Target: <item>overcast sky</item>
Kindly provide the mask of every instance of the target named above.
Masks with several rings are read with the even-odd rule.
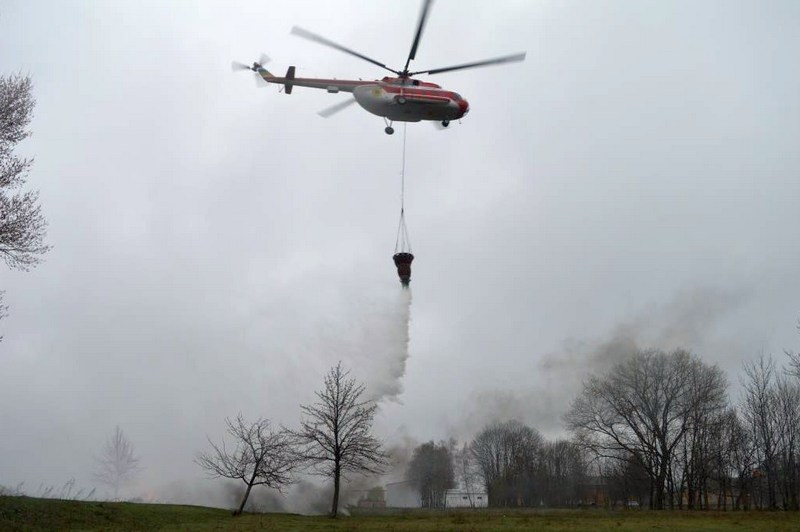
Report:
[[[800,346],[795,326],[800,315],[800,70],[800,3],[793,1],[435,1],[413,68],[422,70],[527,50],[526,62],[429,77],[470,100],[470,115],[444,132],[425,122],[407,126],[406,215],[414,254],[410,311],[391,262],[398,219],[403,125],[387,137],[382,120],[355,106],[326,120],[315,113],[346,98],[299,87],[289,96],[272,87],[257,89],[248,72],[232,75],[230,61],[252,62],[265,51],[276,74],[295,64],[298,76],[376,79],[386,74],[375,66],[288,34],[298,24],[400,69],[407,55],[419,12],[418,1],[72,1],[0,0],[0,73],[31,74],[37,101],[31,137],[19,150],[36,158],[28,186],[39,190],[53,248],[39,267],[27,273],[0,269],[9,316],[0,322],[0,485],[59,485],[71,477],[90,487],[92,460],[118,423],[133,442],[145,468],[136,489],[164,497],[164,485],[202,477],[192,457],[224,432],[224,418],[241,412],[293,426],[327,370],[340,359],[383,398],[375,428],[388,442],[471,437],[487,420],[517,417],[552,437],[562,434],[559,419],[587,373],[605,370],[618,345],[688,349],[728,371],[734,396],[743,360]],[[407,364],[403,347],[409,311]]]

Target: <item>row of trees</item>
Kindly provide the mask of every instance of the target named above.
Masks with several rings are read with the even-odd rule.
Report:
[[[414,483],[419,492],[421,507],[426,508],[445,508],[447,491],[460,485],[469,499],[485,488],[490,506],[567,506],[577,504],[580,499],[580,490],[585,479],[587,466],[582,450],[572,442],[566,440],[546,441],[538,431],[517,421],[494,423],[484,427],[471,443],[460,446],[453,440],[438,443],[426,442],[415,448],[405,476]]]
[[[516,421],[488,425],[475,437],[470,446],[470,452],[484,483],[491,506],[565,506],[577,504],[580,499],[580,490],[586,476],[586,462],[580,448],[568,440],[546,441],[537,430]]]
[[[688,475],[693,462],[680,463],[679,453],[688,453],[691,458],[711,416],[721,411],[725,405],[726,380],[722,371],[717,366],[708,366],[685,351],[679,350],[668,354],[655,350],[639,352],[629,359],[617,364],[609,374],[603,377],[593,376],[584,385],[583,392],[573,403],[565,419],[568,429],[574,434],[576,443],[600,459],[633,460],[644,468],[651,482],[649,498],[653,508],[663,508],[667,497],[675,493],[673,482],[675,470],[683,466]]]
[[[798,492],[800,488],[800,382],[795,371],[779,371],[772,359],[764,356],[744,366],[742,401],[733,405],[727,395],[727,382],[721,370],[680,349],[669,353],[649,349],[619,363],[605,376],[589,378],[565,417],[567,427],[574,436],[574,443],[587,452],[597,473],[605,479],[609,489],[623,500],[635,499],[652,508],[757,508],[798,510]]]
[[[515,420],[487,425],[470,443],[458,448],[455,442],[425,443],[415,449],[406,477],[416,482],[422,507],[444,507],[446,491],[459,483],[470,494],[479,486],[487,491],[490,506],[568,506],[597,502],[647,506],[651,508],[722,509],[800,509],[800,354],[789,353],[789,365],[782,371],[770,357],[762,356],[744,365],[741,400],[734,404],[728,397],[728,383],[721,369],[684,350],[671,351],[643,350],[615,365],[606,375],[589,377],[564,418],[572,440],[546,441],[538,431]]]
[[[748,498],[752,494],[754,506],[760,508],[800,510],[800,376],[795,365],[791,371],[779,371],[772,359],[761,356],[758,360],[745,366],[744,399],[738,410],[730,415],[727,432],[720,436],[730,439],[730,447],[724,457],[733,456],[733,473],[739,480],[739,490]],[[724,459],[719,465],[723,467],[727,465]]]
[[[644,350],[618,363],[606,375],[590,377],[564,418],[573,439],[548,441],[535,429],[517,421],[495,422],[484,427],[470,443],[458,446],[455,441],[421,444],[414,450],[406,475],[416,483],[422,508],[444,508],[447,491],[460,483],[469,494],[484,487],[490,506],[572,506],[597,501],[645,504],[654,509],[673,508],[800,509],[800,356],[790,353],[790,368],[782,372],[771,358],[762,356],[744,366],[742,401],[733,405],[727,397],[727,382],[722,371],[686,351]],[[337,515],[341,480],[350,472],[379,474],[388,463],[381,444],[370,432],[377,405],[359,400],[365,390],[338,365],[330,370],[315,403],[301,406],[303,418],[298,429],[275,428],[264,418],[248,424],[241,416],[227,423],[236,444],[231,448],[211,442],[212,452],[199,455],[197,462],[212,475],[240,480],[247,486],[237,512],[241,514],[253,486],[264,485],[280,489],[293,481],[298,470],[309,471],[329,478],[334,486],[331,515]]]
[[[220,445],[210,441],[212,451],[199,454],[196,462],[212,476],[240,480],[246,487],[239,506],[234,515],[242,514],[253,487],[261,485],[278,489],[294,482],[299,471],[309,471],[327,478],[333,482],[334,488],[330,515],[335,518],[338,514],[341,480],[351,473],[379,474],[388,462],[380,441],[371,434],[371,427],[377,407],[374,402],[360,400],[365,387],[349,376],[340,363],[325,374],[323,390],[316,392],[317,402],[301,406],[303,418],[298,429],[276,428],[266,419],[260,418],[250,423],[240,415],[234,420],[227,419],[228,433],[235,443],[229,449],[224,441]]]

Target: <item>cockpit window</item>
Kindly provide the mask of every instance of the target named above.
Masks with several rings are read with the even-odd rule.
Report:
[[[463,99],[460,94],[456,93],[453,93],[454,99],[457,101],[462,101]]]

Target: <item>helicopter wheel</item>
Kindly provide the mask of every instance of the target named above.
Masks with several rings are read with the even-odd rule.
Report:
[[[391,135],[394,133],[394,128],[390,127],[392,126],[387,126],[385,129],[386,134]]]
[[[443,120],[441,123],[444,128],[445,126],[445,128],[449,126],[450,122],[449,120]]]
[[[402,97],[398,97],[396,101],[397,101],[398,104],[405,104],[407,100],[404,97],[400,96]]]

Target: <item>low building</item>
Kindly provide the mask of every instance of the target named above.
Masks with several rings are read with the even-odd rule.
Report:
[[[602,507],[606,505],[608,501],[608,486],[605,478],[598,476],[587,476],[582,483],[578,484],[579,499],[578,506],[593,506]]]
[[[383,487],[375,487],[365,491],[361,495],[356,506],[359,508],[386,508],[385,491]]]
[[[418,488],[415,482],[411,480],[404,481],[387,484],[385,489],[386,507],[393,508],[422,508],[422,503]],[[482,489],[467,490],[461,487],[445,491],[445,508],[479,508],[488,507],[488,494]]]
[[[488,495],[485,491],[480,489],[476,490],[469,490],[458,488],[446,491],[446,508],[481,508],[488,507]]]

